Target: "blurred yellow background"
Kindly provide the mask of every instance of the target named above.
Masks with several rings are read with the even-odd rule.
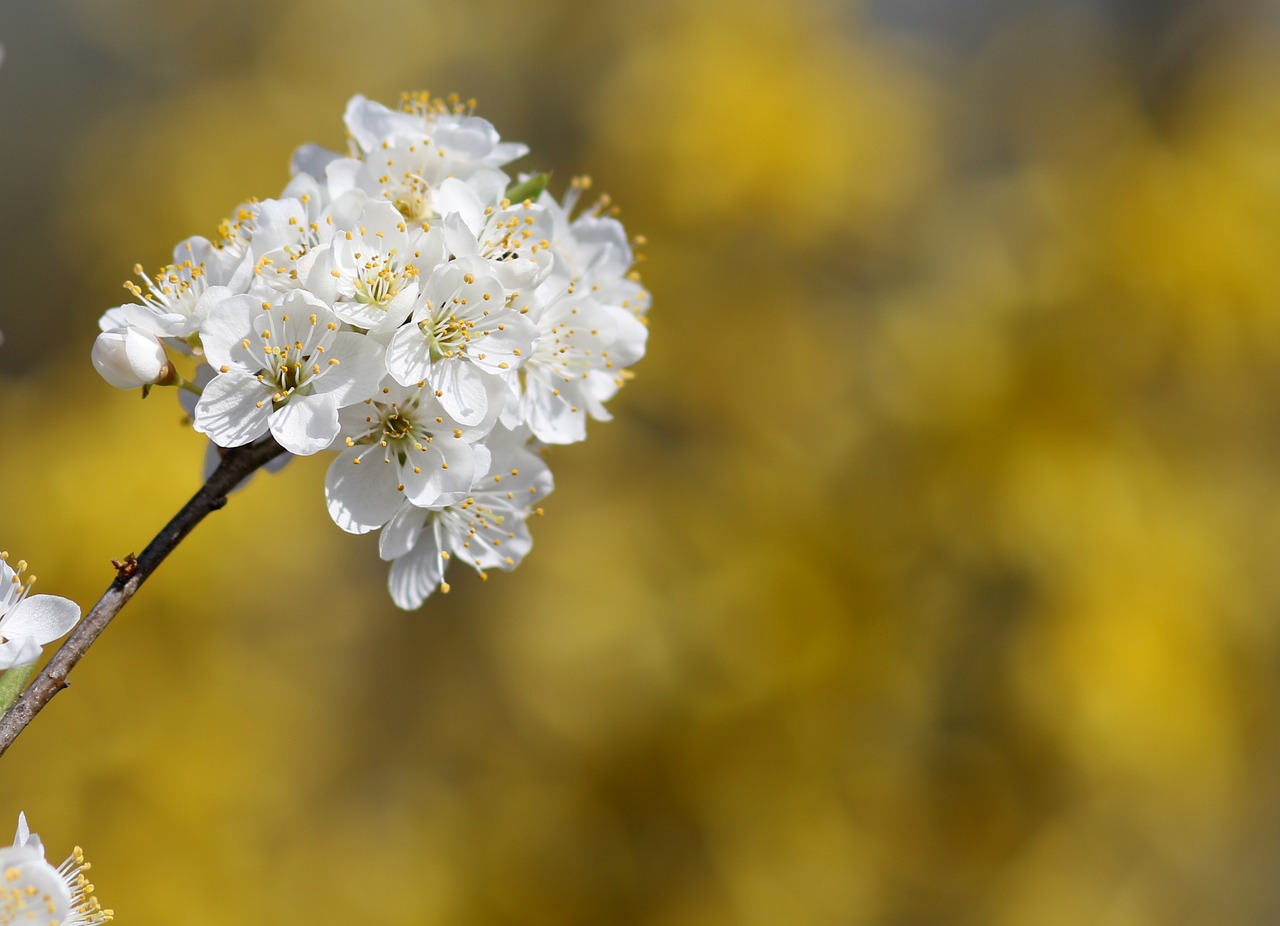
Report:
[[[992,0],[543,2],[11,0],[0,13],[1,331],[0,545],[32,563],[42,590],[91,604],[113,576],[108,560],[139,549],[197,487],[203,447],[168,393],[141,402],[100,382],[87,361],[98,314],[119,301],[135,260],[158,269],[179,239],[212,231],[238,201],[279,194],[295,145],[342,145],[342,105],[356,91],[389,103],[411,88],[473,96],[504,137],[532,145],[520,168],[591,174],[648,244],[642,271],[654,297],[649,355],[587,443],[550,453],[557,484],[525,564],[485,584],[455,568],[452,592],[407,615],[392,608],[374,542],[332,528],[322,505],[323,458],[258,478],[183,544],[91,652],[63,692],[0,762],[0,826],[24,809],[56,857],[84,844],[103,901],[133,924],[976,924],[1266,924],[1280,919],[1280,16],[1263,0],[1124,3]]]

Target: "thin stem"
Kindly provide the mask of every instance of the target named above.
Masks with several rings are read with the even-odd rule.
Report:
[[[202,389],[194,383],[180,377],[179,377],[176,385],[180,388],[188,391],[199,397],[202,396]]]
[[[167,556],[205,516],[225,505],[228,493],[253,472],[286,451],[268,436],[260,442],[227,451],[208,481],[156,536],[137,558],[130,557],[122,564],[117,564],[118,575],[100,599],[78,624],[37,677],[0,721],[0,756],[4,753],[18,735],[57,693],[68,685],[67,676],[108,624]]]

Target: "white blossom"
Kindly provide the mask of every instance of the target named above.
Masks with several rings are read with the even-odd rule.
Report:
[[[322,302],[304,291],[294,290],[275,303],[267,303],[251,315],[242,299],[229,299],[218,306],[206,324],[203,336],[205,354],[218,373],[205,387],[196,408],[194,427],[225,448],[251,443],[268,432],[290,452],[304,456],[328,447],[338,435],[338,408],[362,401],[372,394],[383,374],[383,349],[375,340],[341,329],[336,315]]]
[[[398,329],[387,344],[386,366],[392,377],[403,385],[424,381],[435,391],[447,412],[460,423],[474,426],[487,416],[492,389],[486,380],[508,376],[529,356],[536,333],[496,277],[487,273],[488,263],[478,260],[457,260],[437,269],[428,282],[423,297],[414,310],[410,323]]]
[[[325,485],[329,513],[339,527],[353,533],[365,533],[385,525],[403,501],[421,507],[453,504],[465,498],[477,477],[489,470],[490,451],[478,441],[491,430],[501,404],[501,384],[492,385],[492,413],[476,425],[466,426],[453,419],[429,389],[408,387],[387,381],[377,397],[342,410],[340,416],[346,449],[330,464]]]
[[[141,265],[135,265],[134,272],[145,282],[146,290],[131,281],[124,284],[137,300],[108,310],[99,321],[100,331],[133,326],[161,337],[184,338],[198,331],[210,305],[231,294],[245,292],[251,279],[251,267],[246,256],[228,260],[221,250],[204,238],[194,236],[179,244],[174,252],[174,262],[152,277],[146,275]]]
[[[574,217],[586,181],[576,181],[561,202],[544,192],[547,174],[523,175],[513,185],[505,167],[528,151],[472,112],[472,104],[411,94],[396,109],[354,96],[343,113],[350,145],[344,154],[309,145],[296,150],[289,181],[277,198],[244,199],[212,238],[187,238],[161,273],[128,285],[133,299],[104,313],[92,360],[106,380],[118,386],[181,386],[195,430],[211,438],[210,466],[222,451],[271,437],[293,455],[335,452],[325,478],[325,505],[338,528],[357,534],[380,530],[379,554],[391,563],[390,589],[397,605],[416,608],[443,580],[446,561],[460,556],[480,571],[513,568],[532,545],[526,521],[552,485],[550,472],[532,447],[584,440],[587,418],[608,419],[606,406],[646,350],[648,297],[635,273],[631,241],[604,201]],[[32,659],[40,644],[23,645]]]
[[[420,292],[420,277],[443,259],[443,242],[439,234],[431,235],[416,226],[410,226],[390,203],[375,201],[367,203],[352,226],[336,234],[322,255],[318,256],[308,278],[308,289],[328,304],[342,321],[377,334],[389,334],[407,318]]]
[[[488,569],[514,569],[533,546],[526,522],[530,515],[540,512],[536,504],[554,488],[550,470],[538,455],[525,446],[527,431],[512,432],[499,426],[489,443],[492,459],[488,473],[476,482],[465,499],[455,504],[425,509],[404,502],[380,535],[380,556],[392,562],[388,584],[393,601],[403,609],[417,609],[436,588],[449,592],[444,576],[449,561],[457,557],[475,568],[486,579]]]
[[[425,94],[405,94],[402,109],[394,110],[359,95],[354,96],[347,105],[344,120],[356,151],[366,157],[384,142],[396,138],[431,138],[444,154],[441,158],[459,165],[468,163],[499,167],[526,154],[527,146],[519,143],[501,142],[499,134],[490,123],[469,113],[470,105],[464,106],[457,100],[434,99]]]
[[[51,595],[29,595],[35,576],[22,578],[28,564],[23,560],[10,567],[7,552],[0,552],[0,671],[34,662],[39,656],[43,646],[65,635],[79,620],[81,612],[78,605],[67,599]]]
[[[43,926],[96,926],[110,922],[115,917],[111,910],[103,909],[94,895],[94,888],[84,873],[91,867],[78,846],[68,858],[56,867],[46,860],[43,845],[38,836],[30,831],[24,814],[20,814],[14,842],[10,847],[0,847],[0,926],[27,924]]]

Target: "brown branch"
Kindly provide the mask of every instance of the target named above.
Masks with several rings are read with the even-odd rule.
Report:
[[[119,566],[116,579],[63,643],[41,672],[0,721],[0,756],[4,753],[17,736],[58,692],[67,686],[67,676],[108,624],[161,563],[207,514],[224,506],[229,492],[253,472],[286,451],[268,436],[260,442],[227,451],[207,482],[136,558],[131,555]]]

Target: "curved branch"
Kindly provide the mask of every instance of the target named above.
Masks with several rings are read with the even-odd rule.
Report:
[[[14,740],[48,702],[67,685],[67,676],[108,624],[161,563],[205,516],[226,504],[228,494],[249,475],[286,451],[268,436],[263,441],[227,451],[208,481],[156,536],[138,557],[117,565],[118,575],[100,599],[77,625],[37,677],[0,721],[0,756]]]

